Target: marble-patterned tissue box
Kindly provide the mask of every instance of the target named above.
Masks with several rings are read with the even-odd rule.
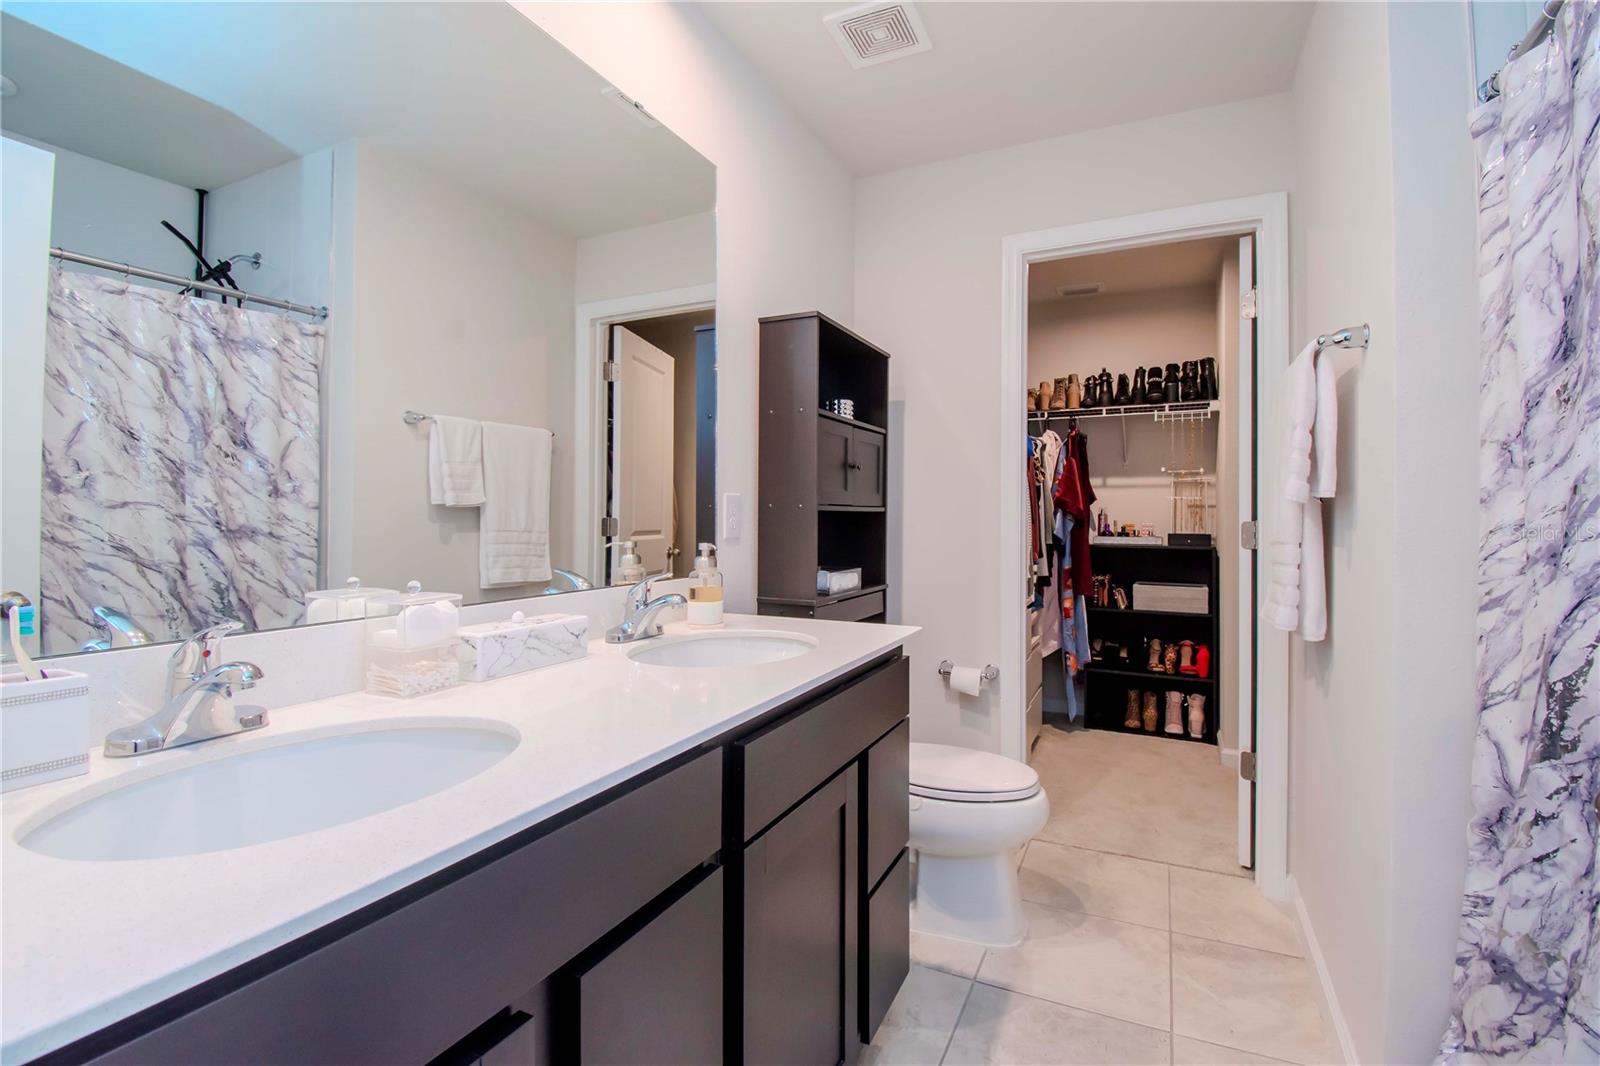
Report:
[[[463,677],[470,681],[485,681],[581,658],[586,654],[588,619],[582,615],[554,614],[525,617],[518,611],[509,621],[462,627],[459,632],[463,645]]]

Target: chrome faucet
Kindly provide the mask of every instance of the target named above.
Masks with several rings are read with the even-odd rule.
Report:
[[[615,644],[628,643],[660,635],[662,626],[655,621],[656,614],[667,607],[684,605],[687,601],[683,594],[669,593],[654,599],[650,599],[651,583],[658,578],[668,575],[669,571],[648,576],[630,588],[625,596],[624,617],[621,623],[606,631],[605,642]]]
[[[117,729],[108,734],[103,746],[106,757],[127,757],[190,744],[263,727],[269,723],[264,710],[239,715],[232,702],[234,690],[248,690],[265,675],[260,667],[246,661],[219,663],[222,637],[243,627],[238,621],[228,621],[206,628],[182,643],[169,660],[166,694],[161,710],[138,724]]]

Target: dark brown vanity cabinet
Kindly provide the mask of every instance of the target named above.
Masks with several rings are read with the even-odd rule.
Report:
[[[226,1062],[528,1066],[574,1063],[851,1063],[874,1029],[907,972],[905,733],[909,660],[895,651],[569,810],[236,968],[44,1056],[40,1061],[173,1064]]]

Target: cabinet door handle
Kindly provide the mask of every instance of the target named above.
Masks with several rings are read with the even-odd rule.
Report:
[[[847,464],[849,469],[858,471],[863,469],[862,464],[852,461]]]

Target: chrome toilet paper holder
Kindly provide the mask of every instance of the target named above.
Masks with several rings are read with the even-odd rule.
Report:
[[[997,666],[988,663],[981,672],[981,679],[985,682],[991,682],[997,680],[999,672]],[[945,659],[938,664],[937,672],[940,677],[948,679],[951,675],[955,665],[951,660]]]

